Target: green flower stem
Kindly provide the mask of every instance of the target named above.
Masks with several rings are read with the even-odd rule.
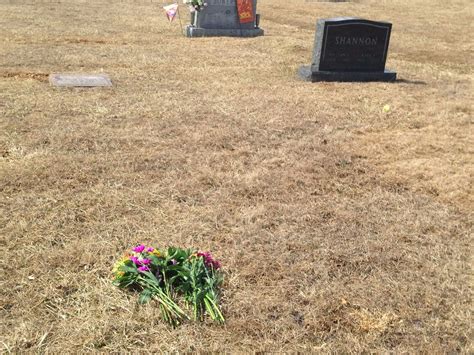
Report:
[[[170,311],[175,314],[177,318],[188,318],[184,311],[158,286],[152,281],[142,277],[139,279],[144,283],[146,287],[152,289],[155,294],[155,298],[165,307]]]
[[[217,315],[218,316],[212,319],[216,320],[220,320],[218,321],[223,322],[225,321],[225,319],[221,312],[219,308],[212,298],[209,294],[206,294],[205,298],[205,302],[207,300],[212,306],[214,310]],[[209,311],[209,308],[208,309]]]
[[[207,298],[204,298],[204,300],[205,306],[207,311],[211,317],[211,319],[216,320],[216,316],[213,310],[212,304],[211,304]]]

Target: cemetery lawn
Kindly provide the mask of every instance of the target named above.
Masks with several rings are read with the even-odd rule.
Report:
[[[472,261],[472,101],[472,39],[467,30],[474,21],[471,1],[363,0],[346,3],[274,0],[258,1],[266,36],[252,39],[219,38],[187,39],[180,35],[178,22],[169,25],[158,3],[144,1],[104,2],[71,0],[65,3],[0,4],[0,234],[1,238],[0,347],[4,352],[167,351],[438,352],[472,352]],[[156,304],[137,306],[137,296],[114,287],[110,279],[113,262],[127,249],[140,242],[161,247],[172,245],[210,250],[222,261],[226,275],[222,303],[227,321],[225,326],[189,323],[173,330],[160,320]],[[387,67],[398,72],[398,83],[308,83],[297,80],[297,67],[310,62],[317,17],[354,16],[394,23]],[[63,89],[50,87],[47,75],[60,72],[107,73],[113,78],[113,88]],[[182,8],[183,23],[188,16]]]

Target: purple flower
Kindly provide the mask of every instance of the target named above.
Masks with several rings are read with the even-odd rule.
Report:
[[[146,249],[147,253],[148,251],[149,253],[154,251],[154,248],[150,247]]]
[[[144,251],[145,247],[145,245],[141,244],[137,246],[132,249],[135,252],[140,253]]]
[[[141,272],[145,272],[151,270],[146,266],[142,266],[137,269]]]
[[[177,263],[178,262],[174,259],[172,259],[171,262],[172,265],[176,265]]]
[[[215,260],[212,263],[213,268],[216,270],[220,269],[221,267],[221,263],[219,261]]]
[[[198,257],[202,257],[207,260],[207,258],[208,260],[211,256],[210,252],[198,252],[197,255]]]
[[[151,260],[149,259],[144,258],[144,259],[141,260],[141,264],[146,265],[150,264]]]
[[[217,270],[218,269],[222,266],[221,265],[219,261],[215,260],[212,256],[210,252],[198,252],[197,255],[198,257],[202,257],[204,259],[204,263],[207,267],[211,267]]]
[[[134,264],[138,266],[142,264],[140,262],[139,259],[135,256],[131,256],[130,259]]]

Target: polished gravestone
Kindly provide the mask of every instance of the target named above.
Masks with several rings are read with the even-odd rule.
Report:
[[[305,80],[314,82],[321,81],[394,81],[397,73],[385,69],[392,24],[385,22],[378,22],[354,18],[334,18],[332,19],[322,19],[317,21],[315,41],[311,66],[304,66],[299,69],[299,76]]]
[[[48,77],[50,82],[53,86],[64,87],[101,87],[112,86],[112,82],[108,76],[104,74],[52,74]]]
[[[186,27],[186,35],[189,37],[227,36],[236,37],[254,37],[263,35],[264,31],[258,27],[259,17],[256,13],[257,1],[253,0],[253,9],[254,21],[247,23],[240,23],[237,9],[236,0],[207,0],[207,5],[200,11],[193,13],[191,17],[193,24]]]

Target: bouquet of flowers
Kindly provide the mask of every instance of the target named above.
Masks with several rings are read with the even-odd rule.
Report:
[[[185,4],[188,4],[191,12],[200,11],[206,6],[207,6],[207,3],[202,0],[183,0]]]
[[[141,244],[135,247],[114,265],[113,272],[114,284],[122,288],[140,291],[139,302],[146,303],[153,299],[158,301],[162,317],[165,321],[174,326],[180,325],[184,319],[203,320],[206,312],[212,320],[222,323],[225,321],[219,306],[219,288],[223,280],[220,262],[214,259],[210,252],[200,252],[195,250],[170,247],[166,250],[161,250]],[[179,304],[184,304],[187,309],[191,309],[191,318]],[[177,301],[179,296],[182,301]]]

